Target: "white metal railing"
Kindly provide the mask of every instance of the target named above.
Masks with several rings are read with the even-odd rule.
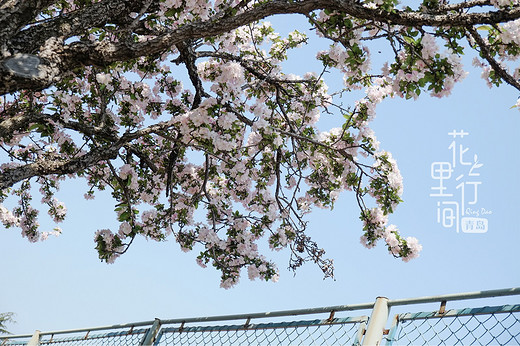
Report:
[[[219,345],[248,344],[253,345],[317,345],[324,344],[379,345],[385,342],[389,345],[414,344],[447,344],[445,340],[455,344],[462,342],[476,344],[485,339],[500,344],[505,340],[510,344],[520,345],[520,304],[450,310],[446,310],[447,302],[520,295],[520,287],[503,289],[393,300],[383,297],[378,297],[375,302],[359,304],[330,306],[326,307],[231,315],[168,319],[130,323],[109,326],[63,330],[44,332],[37,331],[32,334],[0,336],[0,345],[52,345],[56,344],[73,346],[105,344],[124,345],[198,345],[208,343]],[[420,311],[396,314],[389,322],[390,309],[401,306],[426,304],[428,303],[441,303],[437,310],[424,312]],[[335,314],[361,310],[371,310],[370,318],[365,315],[344,317],[339,317]],[[298,321],[294,316],[315,315],[327,314],[326,318]],[[470,319],[474,329],[453,328],[449,326],[466,323],[463,319]],[[255,323],[261,319],[272,320],[266,323]],[[411,321],[419,323],[410,329]],[[230,321],[243,321],[239,324],[231,324]],[[218,325],[208,325],[216,321]],[[281,322],[274,322],[283,318]]]

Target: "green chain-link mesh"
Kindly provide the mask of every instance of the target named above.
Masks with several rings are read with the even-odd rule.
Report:
[[[315,320],[250,324],[249,320],[243,324],[225,324],[212,326],[190,323],[188,327],[183,324],[173,327],[164,324],[159,331],[154,345],[162,346],[171,345],[216,345],[220,346],[249,345],[357,345],[362,341],[363,333],[368,322],[368,317],[364,316],[359,317],[335,318],[324,320]],[[400,314],[396,316],[394,324],[385,337],[387,346],[406,345],[520,345],[520,304],[491,307],[450,310],[442,313],[438,311]],[[40,345],[67,345],[72,346],[95,345],[141,345],[150,328],[136,329],[131,328],[117,329],[112,328],[105,330],[71,334],[43,335],[40,340]],[[9,339],[0,340],[0,345],[25,345],[29,340]]]
[[[280,323],[270,323],[250,325],[246,327],[238,325],[182,328],[166,328],[161,331],[158,340],[158,345],[217,345],[221,346],[242,345],[348,345],[357,344],[360,326],[368,321],[368,317],[359,318],[304,321]]]
[[[398,323],[389,334],[387,345],[473,345],[520,345],[520,305],[508,305],[502,306],[455,310],[450,310],[443,314],[436,312],[405,314],[400,314],[397,319]]]

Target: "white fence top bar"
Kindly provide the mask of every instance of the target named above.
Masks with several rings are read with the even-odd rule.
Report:
[[[491,290],[471,292],[455,294],[450,294],[434,296],[414,298],[403,299],[389,300],[388,303],[389,306],[407,305],[425,303],[459,300],[474,299],[495,297],[504,296],[516,295],[520,295],[520,287],[516,287],[512,288]]]

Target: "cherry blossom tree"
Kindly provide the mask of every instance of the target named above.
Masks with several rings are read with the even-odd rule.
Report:
[[[306,216],[314,208],[332,208],[339,195],[346,190],[356,195],[362,220],[361,243],[370,248],[381,238],[392,255],[407,261],[418,256],[421,248],[416,238],[401,236],[397,227],[388,223],[388,217],[400,202],[404,184],[392,154],[381,149],[370,124],[378,104],[388,97],[415,99],[423,92],[439,98],[450,94],[454,84],[465,77],[461,56],[471,54],[489,85],[509,84],[520,91],[519,70],[513,66],[520,52],[520,7],[517,0],[470,0],[454,3],[438,0],[428,0],[408,6],[395,0],[56,0],[0,0],[0,142],[3,163],[0,167],[0,220],[6,228],[17,227],[32,243],[62,232],[58,226],[52,232],[40,230],[38,216],[43,209],[58,223],[66,218],[67,206],[55,197],[63,179],[84,179],[86,199],[93,199],[98,191],[111,191],[119,230],[98,229],[93,238],[101,260],[110,263],[127,251],[137,235],[159,241],[174,237],[183,251],[194,251],[201,266],[211,265],[221,272],[222,288],[236,284],[243,269],[251,279],[277,280],[278,268],[257,246],[263,240],[274,250],[288,248],[291,255],[289,265],[294,270],[309,260],[319,265],[326,277],[334,275],[332,262],[308,234]],[[287,72],[285,62],[313,39],[328,48],[304,59],[316,59],[321,68],[297,75]],[[305,19],[308,28],[281,36],[269,22],[269,17],[281,14]],[[317,124],[324,113],[343,119],[343,126],[320,132]],[[344,85],[338,90],[329,90],[324,75],[343,75]],[[366,96],[347,106],[341,100],[352,90],[365,90]],[[385,47],[385,63],[371,65],[371,51]]]

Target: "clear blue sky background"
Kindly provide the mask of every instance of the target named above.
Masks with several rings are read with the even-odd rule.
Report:
[[[382,244],[374,249],[365,249],[359,242],[362,226],[358,218],[359,213],[353,194],[343,194],[332,212],[318,211],[311,215],[310,233],[335,261],[336,280],[323,280],[320,270],[309,263],[294,275],[286,269],[289,256],[287,251],[271,253],[282,270],[279,283],[250,282],[245,276],[237,287],[227,290],[219,288],[219,274],[211,268],[202,269],[195,262],[195,253],[184,254],[173,240],[159,243],[138,238],[129,252],[111,265],[98,262],[93,241],[94,231],[101,228],[116,228],[112,200],[106,196],[99,196],[93,201],[83,201],[84,186],[77,180],[62,184],[61,198],[69,209],[67,221],[60,225],[65,232],[58,238],[51,237],[46,242],[31,244],[21,237],[18,230],[0,230],[0,251],[2,262],[0,281],[0,312],[15,311],[17,324],[7,326],[14,333],[31,333],[35,330],[52,330],[114,324],[145,320],[266,311],[369,302],[381,295],[391,298],[401,298],[512,287],[520,284],[520,257],[519,194],[520,143],[517,137],[520,126],[520,112],[511,108],[519,95],[511,86],[489,90],[480,77],[480,71],[470,68],[470,74],[463,83],[456,86],[452,96],[442,99],[421,97],[419,101],[387,100],[380,105],[373,126],[382,148],[392,152],[404,178],[404,201],[389,220],[398,226],[403,235],[418,237],[424,248],[419,258],[408,263],[392,258]],[[436,223],[437,199],[429,196],[436,183],[430,176],[430,165],[436,161],[451,161],[449,147],[452,140],[447,133],[455,129],[468,132],[462,143],[469,148],[468,155],[477,154],[481,164],[478,208],[490,210],[488,232],[481,234],[457,233]],[[293,68],[309,69],[308,60],[314,57],[313,49],[304,49],[293,61]],[[327,125],[335,123],[335,119],[325,119]],[[280,33],[288,29],[276,27]],[[53,226],[43,224],[48,231]]]

